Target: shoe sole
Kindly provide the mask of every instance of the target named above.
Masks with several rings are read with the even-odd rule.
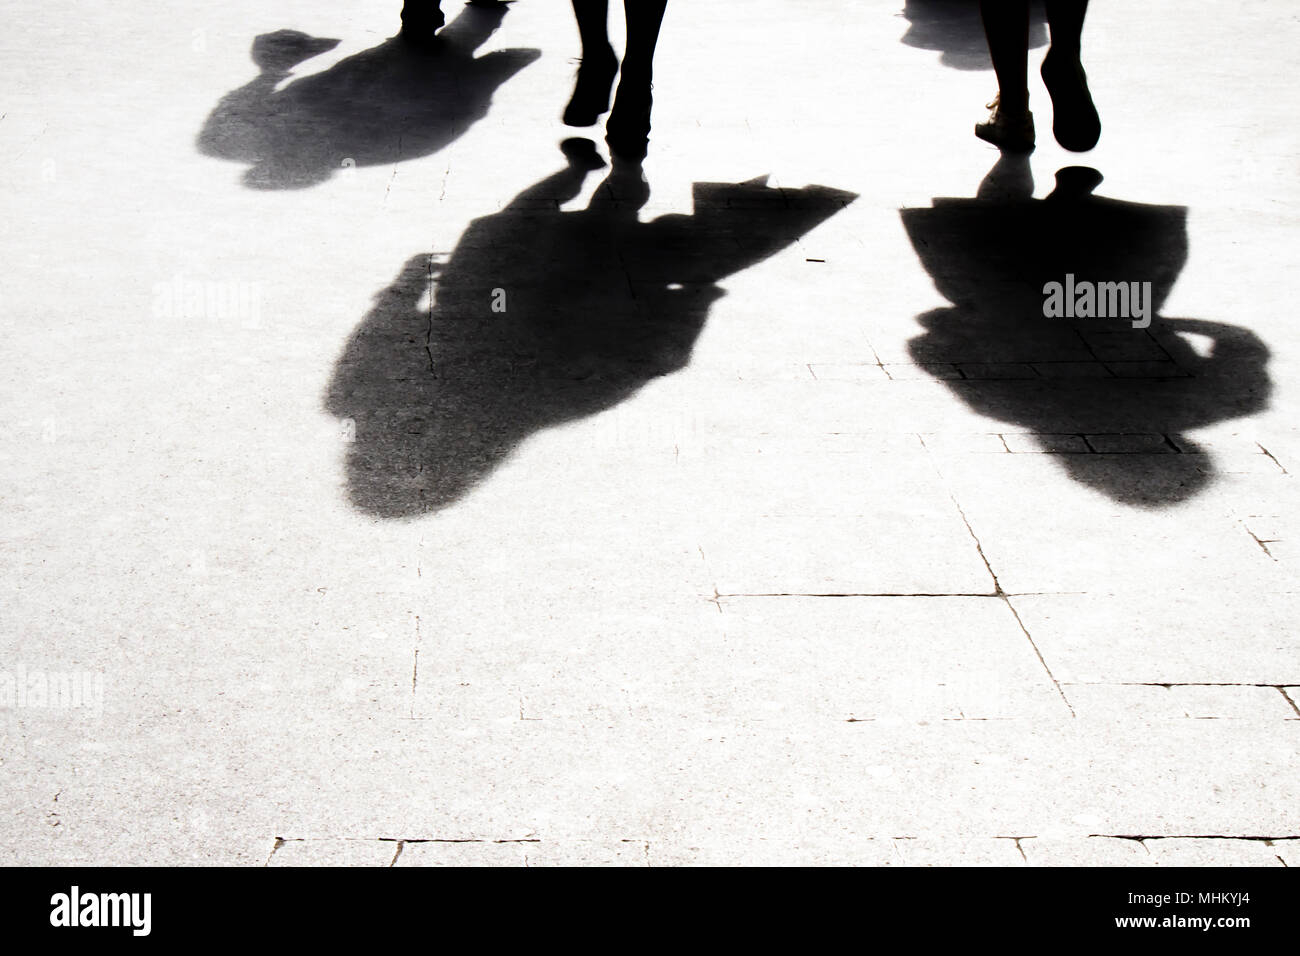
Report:
[[[982,140],[991,144],[1006,152],[1026,153],[1034,151],[1036,144],[1035,138],[1031,136],[1028,140],[1011,141],[1000,138],[996,132],[996,128],[991,124],[979,123],[974,126],[975,135]]]

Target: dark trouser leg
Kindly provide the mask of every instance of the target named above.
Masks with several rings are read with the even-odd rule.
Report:
[[[600,55],[611,50],[607,32],[608,0],[571,0],[579,31],[582,47],[582,56],[584,60],[593,55]]]
[[[653,59],[667,0],[624,0],[628,39],[623,65],[624,74],[639,79],[643,78],[648,82],[651,76]]]
[[[591,126],[609,107],[610,93],[618,67],[618,62],[610,44],[607,31],[608,0],[571,0],[580,35],[582,48],[581,63],[572,97],[564,112],[563,120],[568,126]]]
[[[1078,59],[1082,29],[1088,6],[1088,0],[1047,0],[1046,12],[1051,32],[1051,50],[1072,60]]]
[[[614,109],[607,126],[607,140],[614,152],[631,159],[644,158],[650,126],[652,64],[667,0],[624,0],[628,39]]]
[[[999,85],[999,100],[1002,108],[1008,115],[1016,115],[1028,109],[1027,74],[1029,13],[1027,0],[981,0],[980,7],[990,54]]]

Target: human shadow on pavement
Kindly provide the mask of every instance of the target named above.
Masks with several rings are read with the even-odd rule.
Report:
[[[253,81],[223,97],[206,121],[197,141],[203,154],[248,164],[243,183],[253,189],[299,189],[323,183],[343,168],[393,164],[429,155],[447,146],[487,114],[495,90],[541,55],[536,49],[499,50],[475,57],[475,52],[500,25],[507,7],[466,6],[453,22],[422,48],[395,37],[343,60],[324,71],[284,83],[294,66],[336,46],[340,42],[285,29],[256,37],[250,54],[261,72]]]
[[[902,15],[910,24],[902,39],[902,43],[916,48],[941,52],[940,63],[958,70],[991,70],[992,66],[984,33],[977,0],[906,0]],[[1029,48],[1045,47],[1048,42],[1045,19],[1039,6],[1034,4],[1031,9]]]
[[[942,295],[954,305],[918,316],[925,333],[908,341],[909,355],[981,416],[1011,424],[1032,446],[1051,453],[1072,478],[1125,503],[1154,508],[1188,499],[1205,487],[1215,472],[1215,460],[1186,433],[1266,409],[1271,390],[1267,346],[1249,329],[1208,320],[1162,317],[1159,313],[1187,259],[1186,207],[1137,204],[1091,195],[1102,174],[1083,166],[1058,170],[1055,191],[1044,200],[1034,200],[1028,159],[1007,154],[996,164],[974,198],[937,198],[930,208],[902,209],[901,216],[913,246]],[[1099,283],[1125,283],[1132,298],[1125,311],[1123,289]],[[1104,310],[1111,317],[1082,317]]]
[[[390,520],[436,511],[459,500],[485,478],[527,437],[543,429],[611,408],[650,381],[686,367],[712,304],[725,293],[720,281],[783,250],[857,197],[853,193],[817,186],[786,190],[767,186],[764,177],[744,183],[695,183],[693,215],[673,214],[642,222],[637,213],[649,195],[639,167],[615,168],[582,211],[561,211],[560,205],[578,196],[587,175],[603,165],[589,139],[565,141],[567,166],[521,193],[504,210],[471,222],[444,265],[426,253],[413,256],[383,292],[341,353],[324,401],[328,412],[354,424],[346,465],[350,500],[362,512]]]

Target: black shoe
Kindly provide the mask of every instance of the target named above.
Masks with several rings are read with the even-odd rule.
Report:
[[[975,124],[975,135],[1009,153],[1029,153],[1035,148],[1035,129],[1032,113],[1027,109],[1021,114],[1009,114],[1002,109],[999,94],[987,106],[991,111],[987,121]]]
[[[608,111],[614,79],[618,71],[618,60],[611,48],[596,57],[583,59],[578,71],[573,94],[563,114],[563,121],[567,126],[584,127],[595,125],[600,115]]]
[[[1053,102],[1053,132],[1059,144],[1067,150],[1079,152],[1089,151],[1097,144],[1101,131],[1100,119],[1089,90],[1084,70],[1078,60],[1068,61],[1049,52],[1043,63],[1040,72]]]
[[[620,83],[619,92],[606,127],[606,140],[612,153],[622,159],[637,161],[643,160],[648,152],[652,98],[648,88],[631,96],[624,91],[624,85]]]

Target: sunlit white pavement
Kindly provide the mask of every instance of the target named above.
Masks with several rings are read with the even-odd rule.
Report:
[[[969,133],[994,87],[968,23],[939,3],[830,3],[670,4],[658,59],[645,221],[696,214],[717,227],[743,220],[769,257],[717,275],[661,275],[651,255],[616,276],[642,298],[678,290],[704,309],[702,326],[663,344],[680,368],[571,367],[576,399],[470,461],[475,479],[445,501],[437,477],[397,470],[429,452],[411,408],[431,307],[403,277],[408,263],[457,263],[458,288],[491,320],[490,291],[544,311],[553,238],[595,197],[606,170],[512,208],[514,199],[565,168],[558,115],[570,91],[577,37],[565,2],[519,0],[467,60],[493,56],[500,69],[442,73],[470,92],[403,112],[375,99],[420,82],[388,49],[398,7],[387,3],[173,4],[122,9],[14,2],[4,44],[2,342],[0,632],[5,850],[12,863],[672,864],[691,863],[1295,865],[1300,834],[1300,607],[1297,596],[1293,289],[1296,126],[1277,80],[1296,65],[1297,25],[1263,2],[1238,4],[1230,21],[1187,5],[1094,0],[1084,50],[1105,128],[1099,149],[1076,157],[1049,144],[1042,87],[1030,87],[1042,129],[1030,166],[1039,199],[1071,163],[1100,170],[1099,197],[1186,211],[1186,256],[1152,329],[1079,355],[1058,336],[978,339],[950,326],[952,275],[928,273],[901,212],[972,198],[998,156]],[[467,339],[462,420],[479,426],[503,384],[534,373],[525,353],[505,378],[469,358],[497,358],[487,337]],[[253,38],[283,30],[340,41],[258,88]],[[695,187],[763,182],[813,224],[789,234],[787,212],[745,207],[756,194]],[[1074,404],[1036,407],[1049,375],[1073,376]],[[489,246],[458,248],[472,223],[488,218]],[[1213,323],[1219,340],[1183,334],[1179,319]],[[440,132],[414,141],[366,118]],[[1136,377],[1123,399],[1087,381]],[[811,185],[846,195],[813,210]]]

